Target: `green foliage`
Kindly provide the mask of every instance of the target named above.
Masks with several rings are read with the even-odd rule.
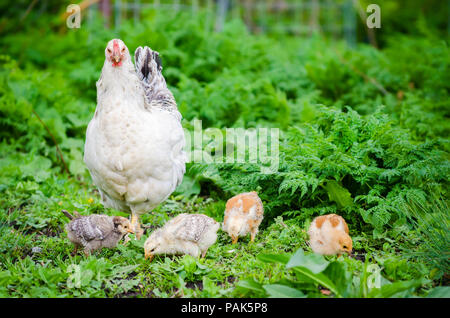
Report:
[[[300,248],[292,255],[286,263],[286,255],[275,255],[259,254],[258,259],[264,262],[277,262],[285,265],[285,270],[290,270],[294,275],[292,278],[275,284],[267,284],[263,285],[251,279],[240,281],[237,285],[238,289],[245,294],[250,292],[255,293],[261,297],[269,296],[280,297],[306,297],[305,291],[309,297],[319,297],[320,293],[318,287],[324,288],[332,293],[337,297],[353,297],[385,298],[411,295],[412,291],[426,282],[424,279],[419,279],[407,281],[399,281],[392,283],[381,276],[375,279],[379,279],[379,287],[376,283],[368,284],[368,279],[370,274],[367,261],[362,267],[360,273],[356,275],[348,269],[348,262],[335,260],[328,262],[324,257],[317,254],[304,254],[304,251]]]
[[[409,200],[402,208],[418,233],[419,240],[413,245],[406,247],[406,255],[410,257],[419,257],[425,260],[434,270],[439,270],[434,275],[439,277],[447,273],[450,267],[450,210],[446,199],[434,196],[428,201],[424,202],[414,199]]]
[[[235,193],[257,189],[267,208],[268,216],[275,216],[287,211],[299,211],[290,213],[304,220],[316,211],[311,209],[319,207],[328,212],[337,212],[360,217],[367,223],[373,226],[375,235],[380,235],[391,225],[405,223],[405,214],[398,207],[404,200],[414,197],[425,199],[426,193],[425,185],[431,183],[444,186],[448,184],[449,164],[447,153],[437,147],[435,142],[415,143],[410,137],[407,130],[395,127],[393,121],[380,110],[374,114],[364,117],[349,108],[344,111],[317,106],[315,124],[306,123],[291,127],[284,135],[280,145],[280,165],[279,172],[274,174],[263,174],[258,166],[249,164],[221,165],[206,168],[200,172],[204,177],[225,190]]]

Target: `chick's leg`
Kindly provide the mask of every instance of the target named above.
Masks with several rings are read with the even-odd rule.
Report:
[[[140,239],[144,232],[140,225],[139,218],[138,214],[132,212],[131,220],[131,224],[137,240],[141,240]]]
[[[77,253],[78,249],[78,245],[76,243],[74,246],[74,250],[72,251],[71,256],[75,256]]]
[[[251,236],[250,241],[253,242],[254,242],[256,234],[257,234],[257,230],[256,232],[255,230],[251,232]]]
[[[87,247],[85,247],[84,251],[85,257],[89,257],[91,253],[91,250]]]

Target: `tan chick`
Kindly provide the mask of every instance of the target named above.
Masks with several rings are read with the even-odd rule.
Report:
[[[75,246],[73,254],[75,254],[79,247],[83,247],[85,255],[88,256],[93,251],[103,248],[115,248],[120,240],[128,233],[133,233],[130,221],[126,218],[119,216],[97,215],[82,216],[75,211],[75,217],[65,210],[61,211],[71,220],[65,227],[69,239]]]
[[[217,241],[217,234],[220,224],[213,219],[205,215],[199,214],[188,214],[184,213],[177,216],[169,221],[161,228],[154,231],[144,243],[145,259],[153,260],[154,255],[161,254],[187,254],[194,257],[205,256],[209,247]]]
[[[308,233],[310,239],[309,243],[313,251],[313,252],[324,255],[333,255],[337,254],[340,255],[344,253],[351,254],[352,250],[352,240],[349,234],[348,226],[345,221],[341,216],[334,214],[330,214],[326,215],[320,216],[314,219],[309,228]]]
[[[258,231],[259,226],[263,219],[264,211],[262,201],[254,190],[253,192],[242,193],[233,197],[227,201],[224,217],[223,226],[223,230],[228,233],[232,240],[232,243],[235,244],[240,236],[242,237],[250,233],[252,243]]]

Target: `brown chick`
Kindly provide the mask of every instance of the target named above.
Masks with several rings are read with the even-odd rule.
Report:
[[[119,216],[97,215],[82,216],[75,212],[75,217],[65,210],[61,211],[71,220],[65,227],[69,239],[75,246],[73,254],[77,252],[78,247],[83,247],[85,255],[88,256],[93,251],[103,248],[115,248],[122,237],[128,233],[133,233],[130,221],[126,218]]]
[[[324,255],[333,255],[346,253],[350,255],[352,250],[352,240],[349,234],[348,226],[345,221],[341,216],[334,214],[330,214],[326,215],[320,216],[314,219],[309,228],[308,233],[310,239],[309,243],[313,251],[313,252]]]
[[[251,236],[252,243],[258,231],[259,226],[263,219],[264,211],[262,201],[254,190],[253,192],[242,193],[233,197],[227,201],[226,206],[223,224],[223,230],[230,235],[233,244],[237,243],[238,237],[246,236],[249,232]]]

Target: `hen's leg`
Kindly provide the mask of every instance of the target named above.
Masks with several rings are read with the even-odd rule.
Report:
[[[136,213],[132,212],[131,220],[131,224],[132,226],[137,240],[141,240],[140,239],[144,232],[140,225],[139,218],[139,217]]]

